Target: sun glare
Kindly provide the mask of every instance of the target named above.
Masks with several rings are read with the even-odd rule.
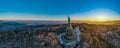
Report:
[[[97,21],[103,22],[106,21],[106,17],[104,16],[98,16],[97,19]]]

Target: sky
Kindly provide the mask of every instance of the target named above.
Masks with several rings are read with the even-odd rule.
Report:
[[[73,20],[99,20],[97,19],[102,20],[119,20],[120,18],[120,0],[0,0],[0,20],[66,20],[67,16],[69,15],[72,19]]]

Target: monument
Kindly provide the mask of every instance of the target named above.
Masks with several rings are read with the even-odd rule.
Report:
[[[80,35],[79,27],[76,27],[74,31],[71,25],[70,18],[68,15],[68,22],[67,29],[65,33],[61,33],[59,36],[59,41],[61,45],[65,48],[75,48],[76,46],[80,41],[80,39],[79,35]]]

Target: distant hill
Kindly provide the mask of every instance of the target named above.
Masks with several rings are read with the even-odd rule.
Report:
[[[5,30],[18,28],[26,25],[26,24],[19,23],[15,22],[1,22],[0,25],[0,30]]]
[[[6,21],[2,21],[4,22],[9,22],[10,25],[10,22],[15,22],[29,25],[34,25],[47,24],[66,24],[67,23],[67,19],[66,21],[51,21],[47,20],[49,21],[45,20],[47,21],[41,20],[10,20]],[[107,24],[116,23],[120,23],[120,20],[107,21],[102,22],[98,21],[85,21],[75,20],[71,20],[71,23],[83,23],[96,24]],[[7,23],[7,24],[8,24],[9,23]]]
[[[38,25],[43,24],[64,24],[68,22],[64,21],[51,21],[47,20],[49,21],[45,20],[11,20],[9,21],[3,21],[6,22],[16,22],[25,24],[29,24],[34,25],[34,24]]]
[[[3,22],[3,20],[0,20],[0,22]]]
[[[15,25],[13,26],[20,25],[25,25],[25,24],[14,22],[4,22],[0,24],[5,25]]]

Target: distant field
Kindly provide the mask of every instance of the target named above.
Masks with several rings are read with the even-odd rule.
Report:
[[[90,23],[99,24],[120,24],[120,21],[108,21],[104,22],[92,22]]]
[[[120,24],[120,20],[116,20],[118,21],[109,21],[99,22],[87,21],[74,21],[74,23],[83,23],[94,24]]]

